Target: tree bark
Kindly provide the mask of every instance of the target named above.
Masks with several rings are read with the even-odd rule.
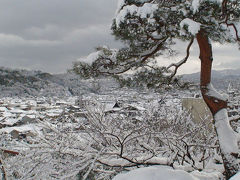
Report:
[[[236,149],[238,150],[237,143],[237,139],[235,137],[235,133],[230,126],[228,119],[226,110],[227,106],[227,100],[223,100],[222,98],[218,98],[209,94],[211,80],[212,60],[213,62],[212,51],[212,47],[209,41],[207,33],[202,29],[201,29],[196,36],[200,51],[201,68],[200,79],[200,87],[203,98],[205,102],[211,111],[214,118],[214,125],[218,138],[220,146],[221,153],[224,165],[226,179],[228,179],[238,172],[239,168],[238,157],[239,159],[238,151],[236,153]],[[230,143],[226,143],[226,139],[232,140],[233,144],[235,144],[237,148],[233,148],[229,147]],[[223,133],[223,129],[226,127],[227,133]],[[221,111],[221,113],[217,113]],[[223,114],[223,116],[220,115]]]
[[[203,31],[205,30],[200,30],[198,34],[197,35],[197,39],[200,50],[200,57],[199,57],[201,61],[201,67],[200,82],[200,86],[202,94],[204,100],[208,106],[213,115],[213,116],[220,110],[224,108],[227,108],[227,101],[224,101],[207,95],[208,91],[208,87],[211,82],[211,75],[213,58],[212,55],[212,47],[210,43],[207,34]]]

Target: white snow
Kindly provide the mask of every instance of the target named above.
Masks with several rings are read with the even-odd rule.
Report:
[[[124,4],[124,0],[118,0],[117,8],[116,13],[117,14],[120,10]]]
[[[85,57],[79,59],[79,61],[86,63],[90,65],[92,65],[92,63],[98,59],[101,54],[101,51],[96,51],[98,52],[94,52]]]
[[[12,113],[17,114],[25,113],[26,111],[19,109],[13,109],[9,111]]]
[[[124,21],[125,16],[129,13],[132,14],[134,13],[132,12],[135,12],[137,8],[137,6],[133,5],[129,6],[127,6],[122,9],[117,15],[116,18],[115,17],[117,27],[119,27],[119,24],[123,21]]]
[[[227,29],[228,28],[230,36],[235,40],[236,40],[236,33],[235,29],[231,26],[227,27],[229,26],[223,26]],[[240,29],[240,22],[234,22],[235,25],[237,29]],[[238,36],[240,36],[240,32],[238,30]]]
[[[220,4],[221,4],[223,0],[210,0],[214,2],[214,1]]]
[[[124,173],[115,176],[113,180],[197,180],[197,178],[186,172],[181,170],[173,170],[172,168],[164,166],[151,166],[153,167],[141,168],[137,169],[124,174]]]
[[[65,110],[72,109],[69,106],[70,104],[77,109],[80,106],[75,106],[75,101],[78,97],[68,100],[56,98],[37,99],[33,97],[34,100],[30,102],[24,98],[21,101],[16,99],[12,100],[10,98],[7,100],[3,100],[0,109],[0,118],[3,117],[2,121],[11,125],[18,119],[22,118],[23,116],[27,116],[33,119],[37,119],[41,117],[41,119],[46,119],[54,123],[58,119],[46,117],[50,114],[54,116],[61,114]],[[223,166],[218,164],[217,166],[222,166],[219,168],[215,168],[215,160],[211,165],[207,159],[206,164],[205,172],[201,171],[201,172],[196,171],[189,173],[194,170],[189,166],[184,164],[180,170],[175,164],[173,168],[179,170],[174,170],[169,167],[157,166],[139,169],[126,173],[121,174],[115,177],[115,180],[143,180],[180,179],[194,179],[207,180],[224,179],[220,176],[223,174],[219,170]],[[159,99],[163,100],[166,106],[174,107],[176,109],[181,108],[179,104],[181,102],[179,93],[173,94],[170,91],[168,95],[152,94],[138,94],[133,91],[128,90],[123,92],[119,90],[111,91],[112,92],[107,91],[102,95],[84,94],[83,99],[93,100],[95,97],[97,101],[108,102],[115,102],[115,99],[123,100],[123,105],[130,105],[141,111],[148,110],[152,104],[158,105]],[[235,142],[235,134],[231,130],[227,118],[227,112],[218,112],[215,117],[218,130],[222,135],[220,139],[221,143],[223,142],[224,146],[224,152],[231,152],[232,146]],[[10,133],[13,129],[22,132],[30,131],[34,134],[41,134],[40,126],[33,124],[28,124],[20,127],[12,127],[2,128],[0,131],[2,134],[3,132]],[[113,165],[125,165],[130,163],[120,159],[114,159],[110,157],[101,161]],[[144,162],[152,163],[169,164],[171,159],[160,157],[154,157]],[[81,113],[74,109],[72,115],[80,115],[75,118],[80,121],[86,120],[83,118],[81,119],[80,113],[84,114],[80,108]],[[19,108],[31,103],[34,110],[29,110],[23,111]],[[141,162],[149,156],[133,157],[137,160]],[[62,152],[70,152],[76,154],[76,152],[66,147]],[[148,149],[152,149],[151,145],[145,144],[142,141],[141,146],[142,144]],[[12,106],[13,102],[19,102],[19,106]],[[238,174],[234,180],[240,179]],[[165,119],[169,119],[167,115]],[[43,108],[41,110],[36,108]],[[110,104],[114,106],[114,103]],[[213,169],[210,172],[209,169]],[[139,117],[136,118],[138,121]]]
[[[192,3],[193,13],[195,14],[198,10],[200,4],[200,0],[193,0]]]
[[[169,164],[170,159],[169,158],[161,157],[154,157],[146,161],[148,163],[157,163],[155,164],[159,163],[157,164],[163,164],[161,165],[167,164],[165,165]]]
[[[220,100],[227,101],[228,100],[228,96],[225,94],[221,94],[218,92],[217,91],[210,82],[207,87],[208,91],[206,95],[211,96],[209,97],[214,97]]]
[[[122,166],[126,166],[130,163],[126,160],[122,159],[118,159],[110,158],[112,159],[108,158],[110,159],[100,159],[101,162],[107,164],[111,166],[118,166],[116,165],[120,166],[118,165]]]
[[[153,166],[145,168],[141,168],[134,170],[133,170],[127,173],[118,174],[113,180],[212,180],[223,179],[223,177],[222,173],[217,171],[213,172],[204,172],[194,171],[190,173],[185,172],[187,171],[177,169],[177,170],[167,166]],[[238,178],[234,179],[232,180],[238,180],[236,179]],[[240,176],[238,176],[236,177],[240,177]]]
[[[218,134],[219,141],[222,152],[227,154],[235,152],[235,153],[239,151],[238,150],[237,138],[236,134],[232,129],[229,123],[227,111],[226,109],[222,109],[216,113],[214,117],[216,130]]]
[[[239,180],[240,178],[240,172],[238,172],[238,173],[229,179],[230,180]]]
[[[199,7],[202,0],[192,0],[192,6],[193,12],[194,14],[199,11]],[[210,0],[210,1],[219,3],[221,6],[222,0]]]
[[[142,7],[137,7],[136,5],[132,5],[126,6],[121,9],[117,15],[115,19],[116,20],[116,24],[118,27],[120,23],[124,21],[125,18],[128,13],[131,15],[135,14],[141,18],[147,18],[149,16],[150,18],[153,17],[153,13],[158,9],[158,4],[149,3],[145,3]]]
[[[9,133],[14,130],[15,130],[19,132],[26,132],[28,131],[35,132],[35,133],[41,130],[41,128],[40,128],[36,125],[30,124],[26,124],[28,125],[18,126],[12,127],[8,127],[0,129],[0,133]]]
[[[142,18],[147,18],[147,15],[151,15],[152,16],[154,11],[157,10],[158,6],[157,4],[147,3],[146,3],[140,8],[138,8],[138,10],[137,14]]]
[[[25,115],[22,117],[27,117],[31,119],[35,119],[36,118],[36,114],[27,114],[29,115]]]
[[[0,112],[5,112],[9,110],[5,107],[0,107]]]
[[[12,117],[14,115],[12,113],[8,112],[3,112],[0,114],[4,117]]]
[[[15,123],[19,121],[19,119],[13,118],[5,118],[4,122],[2,124],[6,125],[10,125],[11,126],[15,124]]]
[[[185,19],[181,21],[180,26],[182,30],[183,34],[184,34],[184,33],[183,29],[184,25],[188,26],[188,31],[193,35],[195,35],[199,32],[201,24],[192,20],[188,18],[185,18]]]
[[[28,100],[25,102],[29,105],[33,106],[37,106],[37,102],[34,100]]]
[[[111,61],[116,61],[116,57],[119,50],[117,49],[110,49],[106,46],[102,46],[103,49],[92,53],[85,57],[82,57],[78,59],[78,61],[83,62],[89,65],[91,65],[99,58],[104,59],[102,60],[107,59],[111,59]],[[104,50],[109,51],[109,54],[104,52]]]
[[[204,171],[200,172],[198,171],[194,171],[192,172],[191,173],[191,174],[198,178],[200,180],[216,180],[223,179],[223,177],[222,173],[217,171],[213,172],[202,172]]]

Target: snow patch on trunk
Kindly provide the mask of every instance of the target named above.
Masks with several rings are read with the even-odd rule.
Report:
[[[207,87],[208,91],[206,94],[208,96],[213,97],[220,100],[225,101],[229,100],[228,99],[228,95],[224,94],[221,94],[218,92],[217,91],[210,82]]]
[[[217,112],[214,117],[216,130],[219,138],[219,141],[222,152],[225,154],[237,153],[238,151],[238,139],[236,134],[232,129],[229,123],[227,111],[225,108]]]

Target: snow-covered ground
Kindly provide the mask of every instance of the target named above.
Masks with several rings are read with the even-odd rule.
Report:
[[[24,132],[32,130],[33,131],[39,130],[39,128],[33,128],[37,126],[37,120],[43,119],[47,117],[52,118],[60,116],[63,112],[72,110],[77,113],[84,110],[82,109],[87,103],[97,101],[103,105],[106,111],[111,111],[116,103],[121,104],[122,107],[130,106],[142,110],[148,107],[150,102],[152,106],[160,101],[164,101],[165,106],[178,106],[180,109],[180,95],[174,94],[168,94],[162,95],[153,93],[149,94],[145,92],[139,93],[136,91],[127,91],[123,90],[121,91],[112,91],[111,93],[93,94],[90,93],[86,95],[78,97],[76,96],[72,96],[63,98],[55,97],[8,97],[0,99],[0,132],[5,132],[9,133],[14,130],[21,132]]]
[[[172,169],[171,167],[163,166],[151,166],[153,167],[141,168],[129,172],[127,173],[122,173],[116,176],[115,176],[113,180],[218,180],[223,178],[222,174],[218,172],[210,172],[212,173],[194,171],[190,173],[186,172],[187,171]]]
[[[107,91],[95,94],[89,93],[81,96],[57,97],[6,97],[0,99],[0,133],[3,135],[10,135],[5,139],[2,135],[1,144],[1,150],[8,151],[24,152],[34,145],[47,148],[40,151],[36,149],[29,154],[30,159],[34,158],[32,166],[38,165],[36,158],[43,158],[41,153],[50,151],[48,155],[50,159],[52,153],[62,153],[73,154],[74,159],[62,158],[59,163],[57,159],[51,160],[54,167],[61,162],[62,176],[68,177],[63,171],[69,172],[69,178],[74,176],[73,169],[78,167],[76,163],[83,161],[80,154],[85,153],[85,158],[89,158],[89,166],[96,169],[100,175],[106,174],[115,180],[128,180],[143,179],[156,180],[165,179],[186,179],[213,180],[222,179],[223,167],[221,163],[221,159],[210,149],[218,147],[212,144],[205,145],[201,144],[198,146],[196,141],[191,136],[195,136],[206,124],[200,125],[195,127],[192,123],[181,118],[189,116],[182,114],[182,110],[181,99],[194,96],[196,92],[188,92],[174,91],[161,94],[150,92],[141,92],[122,88],[124,89]],[[145,120],[158,117],[162,118],[162,122],[156,118],[154,121],[163,123],[163,129],[160,129],[161,138],[168,138],[161,141],[152,141],[148,143],[140,142],[138,147],[134,142],[132,150],[128,143],[124,146],[130,150],[123,149],[123,156],[134,156],[134,161],[152,163],[158,163],[167,165],[171,164],[174,156],[178,159],[173,164],[174,169],[169,167],[156,166],[138,169],[134,168],[126,169],[128,170],[137,169],[127,173],[125,170],[119,171],[119,168],[103,169],[102,163],[114,166],[121,164],[125,166],[132,166],[133,164],[112,154],[119,153],[119,149],[118,141],[109,145],[109,151],[97,153],[95,148],[96,144],[86,145],[86,135],[81,132],[91,127],[99,127],[99,133],[90,131],[91,137],[104,145],[105,140],[99,136],[103,133],[114,136],[118,135],[120,139],[126,137],[134,135],[137,127]],[[9,164],[13,163],[18,168],[17,162],[30,163],[24,156],[24,161],[17,158],[13,161],[4,158]],[[205,146],[210,150],[208,155],[202,154],[194,154],[194,148],[197,147],[197,152],[202,152],[201,148]],[[46,167],[49,165],[49,169],[44,170],[46,174],[57,172],[51,170],[51,165],[44,162]],[[132,128],[128,129],[128,119],[124,118],[128,118],[135,121]],[[165,112],[155,112],[154,108],[159,107],[160,110],[169,109]],[[66,170],[63,164],[70,161],[71,166]],[[172,144],[165,151],[165,141]],[[53,139],[55,138],[65,139],[65,142],[59,142]],[[100,123],[93,118],[104,117]],[[165,128],[170,128],[172,132],[163,132]],[[58,132],[65,132],[66,136],[59,136]],[[75,145],[71,145],[70,140],[75,138]],[[90,164],[95,161],[102,162],[98,165]],[[26,168],[32,168],[23,166],[24,169],[20,171],[23,175]],[[82,146],[87,149],[84,151],[77,148]],[[122,125],[114,121],[121,119]],[[185,149],[185,142],[191,149]],[[179,132],[180,128],[186,128],[183,132]],[[202,158],[205,163],[197,162]],[[44,177],[41,170],[33,173],[40,173]],[[141,133],[150,133],[140,129]],[[184,164],[178,161],[183,158]],[[89,113],[94,113],[93,117],[89,116]],[[196,128],[189,131],[190,126]],[[182,157],[190,153],[190,157]],[[94,156],[98,160],[94,160],[91,156]],[[121,173],[115,177],[117,171]],[[11,141],[16,143],[10,146]],[[90,173],[84,169],[85,174]],[[112,138],[112,143],[117,139]],[[149,153],[154,156],[149,158]],[[125,112],[132,116],[126,116]],[[209,143],[213,141],[209,137]],[[175,148],[179,148],[179,151],[175,151]],[[173,153],[169,152],[172,147]],[[204,138],[209,136],[203,134]],[[103,109],[103,113],[98,108]],[[140,141],[146,140],[139,138]],[[137,152],[140,147],[142,150]],[[106,119],[110,117],[114,119]],[[98,157],[98,153],[102,154]]]
[[[113,180],[216,180],[223,179],[223,175],[221,173],[217,172],[208,173],[204,172],[199,172],[195,171],[191,173],[187,173],[186,171],[180,170],[175,170],[169,167],[163,166],[152,166],[154,167],[141,168],[131,171],[127,173],[122,173],[116,176],[115,176]],[[240,173],[237,173],[236,175],[229,179],[232,180],[239,180],[240,178]]]

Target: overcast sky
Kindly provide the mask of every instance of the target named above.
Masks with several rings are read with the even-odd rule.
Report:
[[[53,73],[59,73],[64,72],[71,67],[73,61],[94,51],[94,48],[100,45],[107,45],[111,47],[119,47],[120,43],[115,41],[110,34],[110,26],[117,7],[117,0],[28,0],[0,0],[0,66],[29,69],[40,70]],[[240,52],[237,47],[214,45],[214,69],[233,68],[240,68]],[[192,57],[189,61],[180,71],[182,73],[187,73],[199,71],[198,49],[196,43],[192,49]],[[169,59],[161,59],[161,64],[165,65],[169,63]],[[185,55],[180,54],[179,56],[171,59],[173,62],[178,60]],[[179,49],[184,52],[183,46],[180,44]]]

